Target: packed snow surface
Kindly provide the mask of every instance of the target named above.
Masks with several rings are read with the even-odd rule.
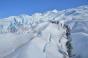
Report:
[[[88,5],[83,5],[85,6],[82,6],[75,8],[68,9],[60,11],[56,10],[50,11],[43,13],[36,13],[31,16],[27,15],[13,16],[7,17],[9,18],[0,19],[0,58],[88,58]],[[71,46],[67,47],[67,42],[71,42],[70,43]],[[66,31],[69,30],[68,32]],[[69,37],[68,35],[69,32]],[[71,48],[72,50],[69,49]],[[68,52],[69,51],[71,52]]]

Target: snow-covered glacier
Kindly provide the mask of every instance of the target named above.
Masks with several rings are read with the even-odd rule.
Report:
[[[42,13],[36,13],[31,16],[27,15],[13,16],[7,17],[9,18],[0,19],[0,58],[88,58],[88,26],[88,5],[84,5],[74,8],[68,9],[60,11],[57,10],[49,11]]]

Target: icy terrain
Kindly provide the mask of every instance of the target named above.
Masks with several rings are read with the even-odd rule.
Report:
[[[88,58],[88,6],[86,5],[75,8],[69,9],[68,9],[60,11],[56,10],[50,11],[43,13],[36,13],[31,16],[27,15],[13,16],[7,17],[9,18],[0,19],[0,58]]]

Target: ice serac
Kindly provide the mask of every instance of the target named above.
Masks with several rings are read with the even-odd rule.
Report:
[[[56,9],[52,11],[49,11],[45,13],[36,13],[31,16],[27,15],[13,16],[9,16],[11,17],[5,18],[0,20],[0,58],[88,58],[88,50],[87,52],[88,46],[87,48],[88,44],[88,5],[83,5],[85,6],[82,6],[75,8],[68,9],[60,11],[56,10]]]

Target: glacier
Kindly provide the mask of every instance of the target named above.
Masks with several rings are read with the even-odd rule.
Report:
[[[17,16],[11,16],[7,18],[0,19],[0,58],[88,58],[88,50],[87,52],[88,46],[87,48],[88,42],[88,5],[84,5],[74,8],[68,9],[60,11],[56,10],[49,11],[42,13],[36,13],[30,16],[25,14]]]

